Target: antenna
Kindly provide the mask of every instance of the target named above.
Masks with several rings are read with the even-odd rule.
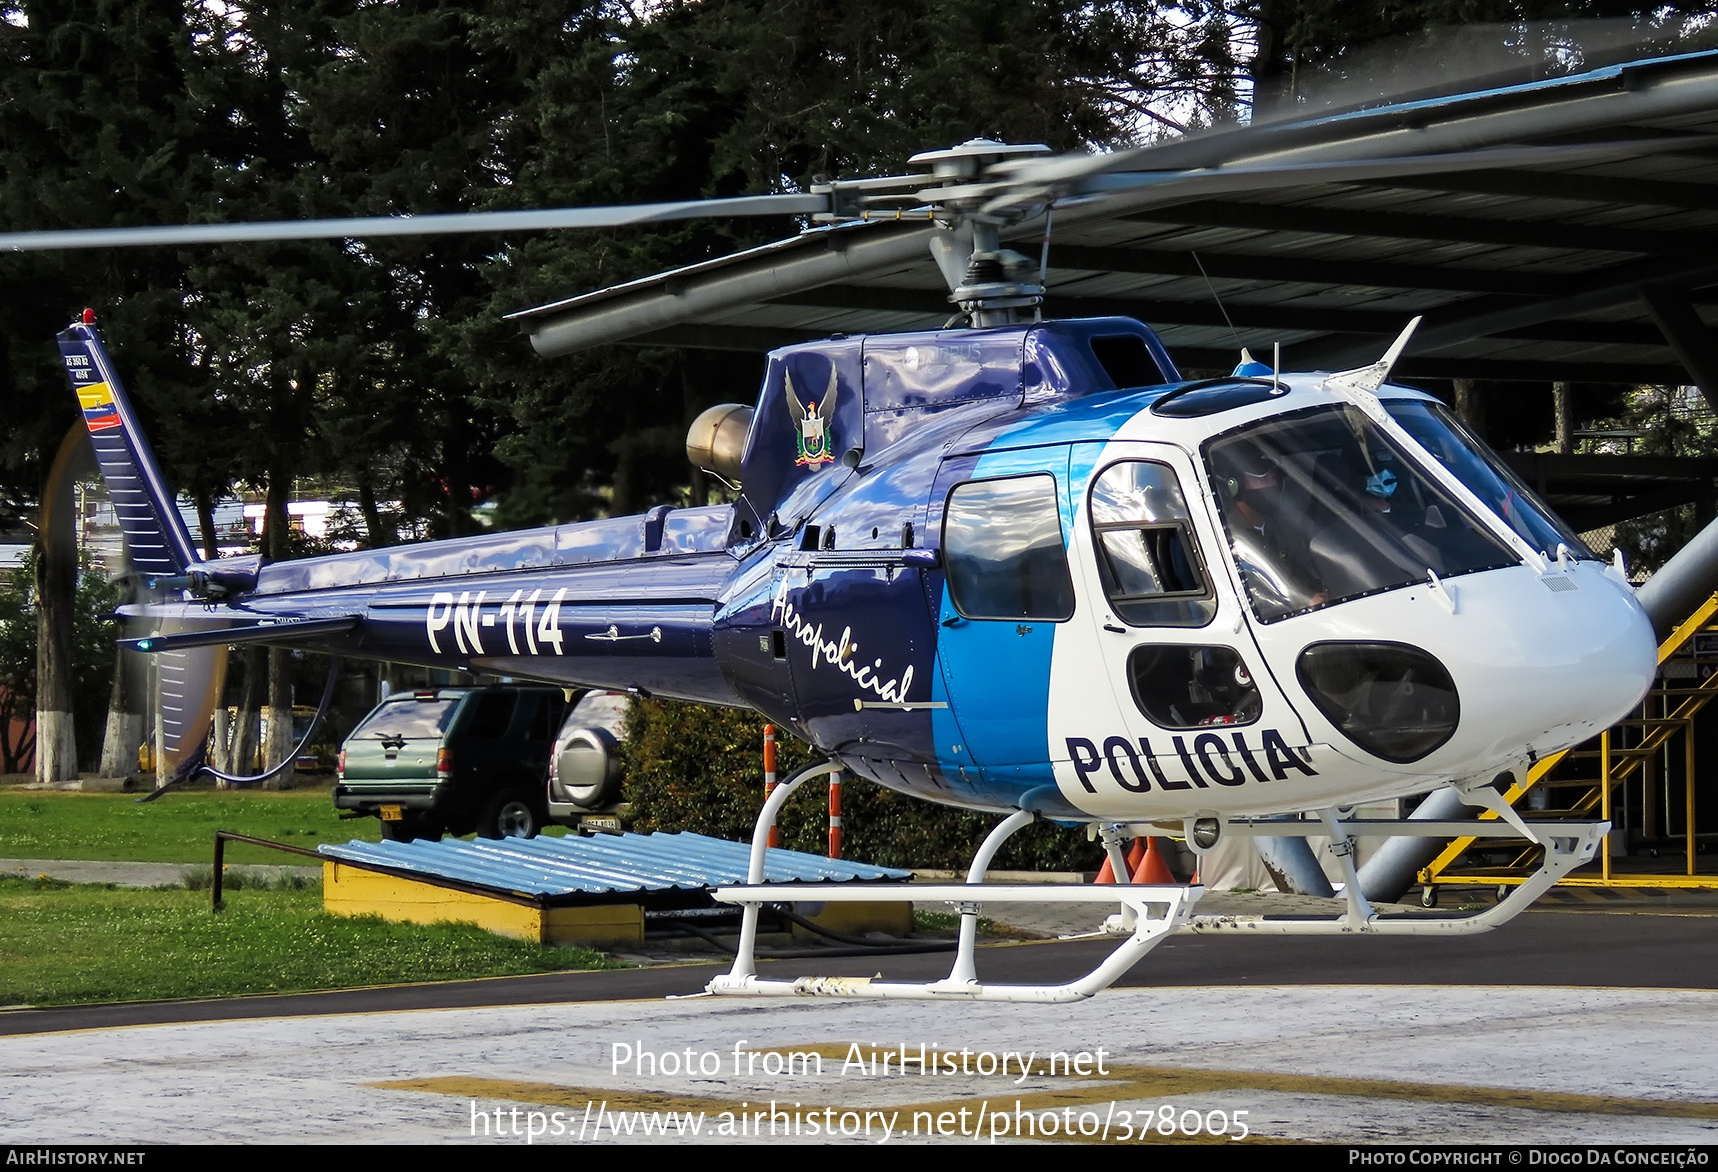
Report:
[[[1236,346],[1244,351],[1238,332],[1203,266],[1195,250],[1189,250],[1191,256],[1194,261],[1212,296],[1230,329]]]

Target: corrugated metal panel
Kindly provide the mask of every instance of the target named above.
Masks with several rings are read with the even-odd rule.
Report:
[[[700,889],[745,881],[750,857],[750,845],[689,833],[626,834],[616,835],[460,840],[368,843],[356,841],[343,845],[321,845],[318,852],[331,858],[438,876],[517,893],[550,898]],[[872,866],[773,848],[766,855],[766,882],[823,882],[898,881],[910,878],[910,871]]]
[[[1706,53],[1591,70],[1576,76],[1331,115],[1315,114],[1170,141],[1135,157],[1141,173],[1242,165],[1265,158],[1350,158],[1566,144],[1577,136],[1642,146],[1639,154],[1500,163],[1494,168],[1321,181],[1315,176],[1274,189],[1198,194],[1167,204],[1154,186],[1092,200],[1057,214],[1049,250],[1047,317],[1128,312],[1160,330],[1182,369],[1227,370],[1244,344],[1260,355],[1280,341],[1288,369],[1330,369],[1370,362],[1415,312],[1428,316],[1401,369],[1405,377],[1654,382],[1682,379],[1680,360],[1637,295],[1639,284],[1667,282],[1709,319],[1718,298],[1718,170],[1700,137],[1718,131],[1718,55]],[[661,344],[761,349],[835,333],[936,327],[946,320],[941,277],[927,250],[869,249],[867,240],[902,235],[898,226],[879,223],[844,228],[852,253],[839,274],[812,280],[830,245],[826,230],[701,265],[689,286],[707,294],[694,299],[666,273],[601,293],[581,326],[579,303],[565,302],[515,317],[549,319],[591,344],[637,335]],[[1618,319],[1642,327],[1640,337],[1596,348],[1570,325],[1584,309],[1564,298],[1607,292]],[[1176,281],[1153,274],[1154,253],[1191,250],[1222,261],[1209,282],[1182,268]],[[1525,322],[1556,326],[1525,351],[1498,337]],[[1034,221],[1009,230],[1011,245],[1036,258],[1044,225]],[[1196,324],[1213,306],[1215,287],[1238,329]],[[1507,276],[1567,277],[1565,284],[1498,281]],[[1667,136],[1691,133],[1685,147],[1665,151]],[[1493,320],[1501,307],[1520,318],[1507,328]],[[1102,250],[1117,258],[1093,277]],[[844,308],[831,290],[856,293]]]

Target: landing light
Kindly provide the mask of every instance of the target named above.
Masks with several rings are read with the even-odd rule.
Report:
[[[1219,819],[1212,817],[1204,817],[1193,820],[1189,837],[1192,844],[1199,852],[1208,851],[1216,846],[1221,837],[1222,824]]]

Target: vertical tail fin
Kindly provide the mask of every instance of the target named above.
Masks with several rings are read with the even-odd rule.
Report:
[[[216,705],[221,697],[227,663],[227,647],[222,645],[161,652],[158,661],[157,712],[160,759],[157,777],[173,781],[186,780],[203,765]],[[160,625],[168,629],[179,624],[168,622]]]
[[[100,470],[125,539],[128,559],[144,580],[180,577],[199,562],[189,532],[141,431],[133,409],[86,310],[84,319],[69,326],[58,338],[65,369],[79,403]],[[211,718],[224,678],[226,647],[202,647],[162,654],[155,700],[163,774],[176,781],[189,776],[201,764]]]
[[[179,576],[198,562],[190,536],[139,427],[131,405],[86,311],[84,321],[74,323],[58,336],[67,375],[77,396],[103,478],[125,537],[131,561],[145,578]]]

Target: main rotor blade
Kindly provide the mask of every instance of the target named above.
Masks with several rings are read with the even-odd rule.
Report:
[[[1171,142],[1104,153],[1015,160],[992,167],[991,181],[1050,184],[1072,191],[1085,180],[1106,172],[1195,170],[1244,162],[1305,162],[1412,154],[1417,155],[1576,137],[1643,122],[1656,122],[1709,111],[1718,99],[1718,54],[1705,52],[1592,70],[1539,83],[1464,94],[1416,104],[1413,112],[1391,105],[1372,106],[1337,116],[1327,112],[1189,136]]]
[[[29,251],[275,241],[527,231],[563,228],[612,227],[710,217],[807,215],[830,210],[826,195],[784,194],[660,203],[523,211],[455,213],[313,220],[28,232],[0,234],[0,250]]]
[[[1240,189],[1311,185],[1321,183],[1359,183],[1432,173],[1586,165],[1666,151],[1711,147],[1714,136],[1686,136],[1656,143],[1637,139],[1556,146],[1499,147],[1428,155],[1251,165],[1152,174],[1147,172],[1111,173],[1094,177],[1086,186],[1094,195],[1178,182],[1191,186],[1220,188],[1231,183]]]
[[[1414,156],[1298,162],[1279,162],[1181,170],[1094,173],[1074,187],[1074,202],[1108,199],[1135,192],[1143,196],[1182,199],[1223,192],[1258,191],[1332,183],[1387,182],[1390,178],[1442,172],[1583,165],[1668,151],[1709,147],[1714,136],[1684,136],[1656,141],[1631,140],[1552,146],[1501,147]],[[1021,203],[1043,202],[1058,195],[1056,185],[1006,181],[987,184],[982,181],[952,192],[956,198],[995,193],[982,210],[995,213]]]

